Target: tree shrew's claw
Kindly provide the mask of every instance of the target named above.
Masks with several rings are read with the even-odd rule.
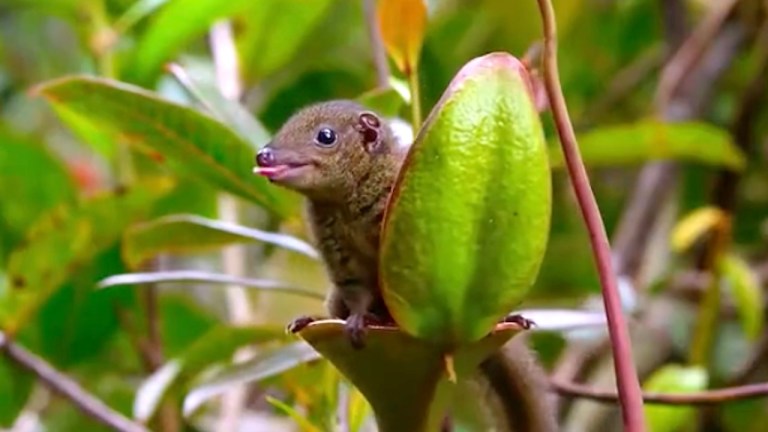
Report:
[[[292,321],[286,326],[286,330],[291,333],[295,333],[299,332],[307,326],[313,322],[317,320],[317,318],[309,316],[304,315],[296,318]]]
[[[527,330],[531,328],[536,326],[535,322],[531,320],[526,318],[519,314],[512,313],[504,317],[500,322],[503,323],[512,323],[516,324],[520,326],[524,329]]]

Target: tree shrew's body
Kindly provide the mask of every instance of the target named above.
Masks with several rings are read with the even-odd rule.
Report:
[[[327,298],[326,305],[331,317],[346,319],[346,330],[354,346],[363,347],[366,324],[392,322],[382,298],[378,278],[378,261],[381,224],[386,206],[405,154],[387,123],[376,114],[351,101],[335,100],[309,106],[294,114],[258,154],[255,172],[284,187],[297,191],[306,197],[306,215],[314,241],[321,253],[334,286]],[[524,345],[512,340],[505,348],[484,362],[479,371],[490,389],[501,400],[504,422],[517,431],[547,432],[556,430],[554,411],[549,405],[544,374]],[[293,327],[299,327],[312,320],[304,318],[294,322]]]

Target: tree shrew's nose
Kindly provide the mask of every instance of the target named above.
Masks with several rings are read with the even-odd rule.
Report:
[[[258,166],[263,167],[272,167],[275,163],[275,157],[273,152],[269,147],[265,147],[258,151],[256,158],[256,162]]]

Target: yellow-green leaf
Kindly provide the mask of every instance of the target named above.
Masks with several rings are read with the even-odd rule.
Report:
[[[690,122],[668,123],[653,119],[633,123],[601,127],[579,135],[579,145],[584,163],[591,167],[637,164],[652,160],[672,159],[689,161],[739,170],[745,166],[745,159],[743,154],[734,143],[727,130],[702,122]],[[553,169],[563,167],[563,156],[559,146],[551,145],[551,156]]]
[[[130,267],[136,268],[139,264],[161,252],[190,252],[222,247],[231,243],[261,242],[285,248],[317,260],[319,254],[312,246],[302,240],[286,234],[267,232],[223,221],[209,219],[194,215],[181,214],[167,216],[133,226],[124,234],[123,256]]]
[[[703,235],[715,227],[721,221],[724,216],[723,212],[719,208],[713,207],[704,207],[692,211],[676,224],[671,235],[671,245],[673,250],[679,253],[686,250]]]
[[[719,270],[735,302],[743,330],[747,337],[754,340],[761,334],[764,321],[763,307],[764,303],[762,288],[754,273],[745,261],[734,255],[730,254],[723,257],[719,263]]]
[[[644,390],[651,392],[672,393],[685,393],[704,390],[708,384],[708,375],[704,368],[697,366],[689,367],[671,364],[663,367],[653,373],[646,381],[643,386]],[[654,432],[674,432],[679,430],[682,426],[691,421],[696,413],[696,407],[684,406],[655,405],[645,405],[644,409],[649,431]]]
[[[124,139],[140,149],[151,153],[162,163],[166,163],[178,170],[196,176],[233,194],[261,205],[277,214],[283,215],[289,212],[290,206],[285,193],[269,185],[267,180],[250,174],[254,163],[255,148],[231,130],[212,118],[197,111],[163,99],[157,95],[135,86],[113,80],[81,76],[69,76],[44,83],[36,89],[52,103],[63,105],[103,127],[120,133]]]
[[[422,0],[379,0],[377,14],[381,35],[388,53],[401,71],[408,75],[417,68],[427,22],[426,6]]]
[[[28,231],[25,242],[10,254],[7,267],[7,284],[0,283],[0,327],[12,334],[20,328],[55,291],[75,272],[100,252],[118,241],[120,235],[130,223],[134,223],[149,213],[153,203],[169,191],[173,184],[167,177],[143,182],[124,190],[96,197],[76,206],[61,206],[44,215]]]
[[[302,432],[320,432],[321,430],[310,422],[310,420],[305,416],[301,414],[293,407],[271,396],[267,395],[265,398],[267,402],[294,420]]]

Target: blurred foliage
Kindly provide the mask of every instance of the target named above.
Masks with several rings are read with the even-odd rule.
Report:
[[[254,323],[231,323],[224,287],[197,281],[96,289],[100,279],[133,271],[191,269],[222,272],[220,246],[237,241],[247,260],[244,277],[270,280],[320,293],[328,286],[321,264],[295,242],[306,239],[297,197],[250,175],[253,154],[293,111],[308,103],[335,98],[357,98],[407,122],[412,112],[407,96],[374,89],[377,81],[361,0],[0,0],[0,330],[69,375],[122,414],[149,419],[157,431],[162,396],[180,419],[185,396],[223,382],[249,382],[244,423],[252,430],[295,430],[300,422],[329,431],[338,409],[347,409],[351,424],[370,427],[370,409],[325,360],[302,361],[295,344],[275,331],[299,314],[323,314],[321,301],[267,290],[249,290]],[[761,104],[747,138],[753,150],[743,155],[732,127],[761,54],[746,43],[718,81],[707,84],[713,94],[700,115],[683,124],[663,124],[653,102],[661,59],[622,94],[615,93],[643,59],[660,55],[665,45],[661,0],[556,0],[560,39],[559,59],[562,83],[609,234],[615,233],[642,163],[660,159],[680,161],[680,181],[674,186],[667,224],[653,231],[642,286],[636,286],[640,315],[652,316],[670,301],[677,305],[655,329],[672,342],[661,363],[686,357],[696,313],[701,290],[680,288],[677,276],[695,268],[712,227],[689,226],[685,250],[671,251],[672,220],[684,220],[690,212],[712,205],[712,192],[722,167],[739,168],[731,235],[718,263],[724,308],[707,376],[710,386],[766,378],[765,294],[768,252],[768,118]],[[419,63],[421,111],[428,113],[460,66],[472,58],[496,49],[520,56],[541,36],[536,1],[480,0],[429,0],[426,33]],[[551,238],[539,278],[525,306],[578,306],[594,301],[599,289],[587,237],[564,170],[555,170]],[[48,431],[103,430],[64,399],[53,397],[29,375],[0,355],[0,427],[11,427],[23,412],[36,418]],[[239,104],[219,95],[210,30],[222,18],[231,20],[244,92]],[[274,241],[198,223],[168,226],[154,245],[137,235],[181,215],[221,219],[220,197],[226,193],[239,204],[239,225],[286,236]],[[743,431],[768,421],[765,398],[719,405],[704,419],[728,431]],[[552,366],[573,340],[547,334],[534,340],[544,363]],[[214,430],[218,405],[205,402],[183,421],[187,430]],[[688,23],[695,26],[715,1],[688,0]],[[653,388],[696,389],[666,370]],[[653,422],[678,418],[681,410],[655,410]],[[250,359],[233,362],[231,353],[247,347]],[[543,116],[551,144],[557,143],[548,114]],[[390,61],[393,80],[407,79]],[[159,341],[152,341],[153,325],[158,324]],[[460,423],[456,430],[474,430]]]

